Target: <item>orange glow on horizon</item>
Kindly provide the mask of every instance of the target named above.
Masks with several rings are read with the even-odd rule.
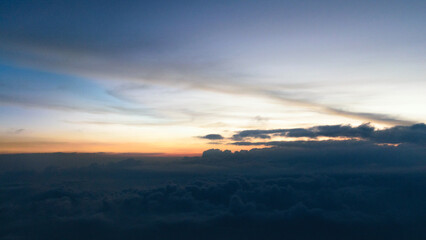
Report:
[[[199,156],[206,150],[214,148],[225,150],[237,151],[245,149],[248,150],[254,147],[250,146],[238,146],[223,144],[210,144],[202,142],[203,143],[194,144],[174,143],[172,142],[160,144],[152,143],[108,143],[86,142],[61,142],[35,141],[31,142],[27,141],[20,141],[12,142],[0,141],[0,154],[38,153],[53,153],[57,152],[72,153],[76,152],[81,153],[97,153],[122,154],[130,154],[135,155],[142,154],[146,156]]]

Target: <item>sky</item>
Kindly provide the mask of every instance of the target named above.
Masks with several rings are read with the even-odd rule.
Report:
[[[396,140],[384,141],[382,137],[358,134],[311,134],[324,126],[337,126],[350,128],[365,127],[375,132],[399,130],[394,126],[406,126],[410,129],[424,129],[424,125],[414,125],[426,122],[426,66],[426,1],[101,1],[13,1],[5,0],[0,2],[0,153],[49,152],[128,152],[150,154],[197,155],[210,148],[237,150],[273,144],[264,141],[320,139],[365,138],[383,143],[399,144]],[[236,136],[251,130],[272,131],[251,138],[252,142],[240,144]],[[289,136],[296,129],[308,129],[310,134]]]
[[[0,239],[248,239],[331,240],[350,239],[426,240],[426,193],[423,188],[426,184],[426,1],[344,1],[265,0],[261,1],[176,1],[48,0],[44,1],[2,0],[0,4],[0,227]]]

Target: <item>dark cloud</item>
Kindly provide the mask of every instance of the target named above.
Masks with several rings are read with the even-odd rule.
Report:
[[[163,174],[160,178],[170,183],[152,183],[152,175],[146,178],[141,173],[105,165],[71,170],[56,170],[37,173],[31,172],[11,173],[0,175],[2,181],[1,188],[0,237],[6,239],[141,239],[258,239],[263,236],[273,239],[422,239],[426,234],[422,224],[426,219],[426,214],[424,185],[426,181],[425,175],[421,173],[416,174],[398,173],[388,174],[364,173],[342,174],[320,174],[309,175],[302,173],[256,176],[251,175],[237,176],[229,176],[217,174],[208,174],[201,177],[191,174],[183,176]],[[115,186],[106,184],[111,181],[119,183]],[[13,173],[18,178],[10,178]]]
[[[203,158],[211,159],[209,158],[225,159],[231,157],[233,155],[231,151],[228,150],[222,151],[218,149],[211,149],[204,151],[202,155],[202,159]]]
[[[232,137],[233,140],[239,141],[252,138],[264,139],[268,139],[272,136],[295,137],[295,138],[304,137],[314,139],[318,137],[335,137],[358,138],[379,143],[407,143],[426,144],[426,124],[421,123],[408,126],[397,126],[385,129],[376,129],[372,126],[368,124],[363,124],[356,127],[348,125],[324,125],[307,128],[281,129],[263,130],[247,130],[236,133]],[[262,145],[259,143],[235,142],[236,145]]]
[[[370,138],[375,141],[382,142],[398,143],[400,142],[405,143],[405,142],[409,143],[426,144],[426,124],[421,123],[410,126],[398,126],[391,128],[374,132]]]
[[[289,142],[276,147],[233,152],[214,149],[207,150],[199,157],[189,157],[181,159],[138,156],[121,161],[126,155],[90,154],[40,154],[0,155],[0,218],[0,238],[5,239],[237,239],[258,239],[265,236],[269,239],[424,239],[426,233],[422,223],[426,221],[425,192],[426,149],[418,144],[403,144],[397,147],[376,145],[373,141],[311,141]],[[5,168],[13,163],[21,168]]]
[[[209,135],[201,136],[199,138],[211,140],[221,140],[225,138],[222,135],[218,134],[207,134]]]
[[[330,137],[361,137],[365,138],[371,135],[371,133],[375,131],[374,127],[368,124],[363,124],[357,127],[353,127],[349,125],[325,125],[308,128],[281,129],[263,130],[245,130],[233,135],[232,139],[237,140],[241,140],[245,138],[270,138],[270,136],[300,137],[316,138],[321,136]]]

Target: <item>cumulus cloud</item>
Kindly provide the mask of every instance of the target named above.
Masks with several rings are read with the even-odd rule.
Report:
[[[176,175],[156,174],[164,183],[153,183],[153,172],[138,171],[106,165],[68,170],[53,170],[41,172],[17,172],[0,175],[1,180],[9,179],[8,184],[2,184],[1,191],[2,196],[0,219],[2,225],[0,236],[6,239],[24,239],[28,238],[51,239],[115,239],[119,238],[134,239],[142,238],[157,239],[255,239],[265,235],[270,239],[407,239],[421,239],[426,233],[421,223],[425,221],[426,214],[424,185],[426,181],[424,174],[395,173],[391,174],[307,174],[301,173],[257,176],[248,174],[237,176],[214,173],[206,174],[201,177],[194,174]]]
[[[426,149],[419,144],[402,144],[398,146],[377,145],[373,141],[344,141],[300,141],[277,144],[273,147],[233,152],[227,150],[211,149],[204,152],[200,157],[173,158],[163,158],[147,156],[135,156],[131,159],[124,155],[62,153],[46,154],[0,155],[0,162],[0,224],[0,239],[121,239],[258,239],[263,236],[274,239],[424,239],[426,232],[422,224],[426,220],[425,191]],[[14,168],[9,165],[14,164],[21,168]]]

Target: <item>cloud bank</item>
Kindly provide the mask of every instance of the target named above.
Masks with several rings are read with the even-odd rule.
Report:
[[[396,146],[379,145],[372,141],[347,140],[343,141],[297,141],[277,144],[270,142],[272,147],[233,152],[214,149],[207,150],[200,157],[166,158],[139,156],[127,160],[125,155],[91,154],[46,154],[0,155],[0,224],[0,239],[141,239],[257,239],[266,237],[270,239],[424,239],[426,232],[422,223],[426,220],[425,193],[426,149],[418,140]],[[373,131],[368,125],[355,128],[337,128],[340,136],[342,131],[351,136],[371,136]],[[321,134],[336,135],[334,128],[318,128]],[[421,125],[402,130],[423,129]],[[400,127],[395,130],[400,137]],[[42,163],[46,167],[40,168],[38,163]],[[304,136],[312,133],[301,132]]]
[[[326,125],[316,126],[309,128],[278,129],[266,130],[247,130],[241,131],[233,135],[230,139],[238,141],[254,139],[270,139],[273,137],[302,138],[309,138],[314,140],[319,137],[348,138],[355,138],[380,143],[409,143],[425,145],[426,143],[426,124],[421,123],[408,126],[397,126],[380,130],[375,128],[369,124],[363,124],[356,127],[348,125]],[[254,145],[259,145],[259,142],[254,143],[246,142],[247,145],[253,144]],[[236,144],[244,144],[242,143],[233,143]]]

